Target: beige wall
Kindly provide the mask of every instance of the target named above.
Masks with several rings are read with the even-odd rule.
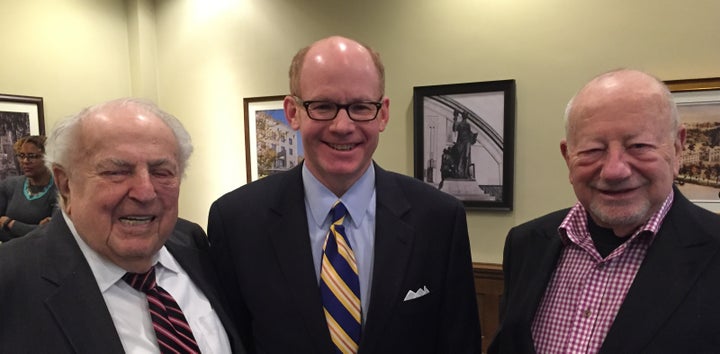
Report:
[[[9,6],[12,20],[0,22],[3,33],[15,33],[2,50],[3,64],[0,68],[0,92],[44,96],[50,121],[102,99],[131,94],[156,99],[161,106],[180,117],[192,133],[196,149],[182,190],[180,215],[205,225],[210,203],[224,193],[245,183],[242,98],[287,93],[287,65],[296,50],[314,40],[332,34],[351,36],[371,44],[382,53],[387,69],[387,94],[391,100],[391,119],[375,158],[385,168],[413,175],[412,90],[414,86],[509,79],[517,80],[515,207],[513,212],[468,212],[473,258],[481,262],[501,262],[504,237],[510,227],[575,202],[558,148],[563,132],[561,117],[566,101],[591,75],[621,66],[644,69],[664,79],[720,77],[720,2],[713,0],[693,1],[691,5],[676,1],[448,0],[341,1],[321,0],[158,0],[154,3],[142,0],[113,1],[71,0],[41,2],[0,0],[5,18]]]
[[[48,131],[59,118],[72,114],[92,103],[131,94],[130,86],[127,21],[125,6],[121,0],[72,0],[54,1],[32,0],[0,0],[0,30],[2,41],[0,48],[0,93],[44,97],[45,120]]]

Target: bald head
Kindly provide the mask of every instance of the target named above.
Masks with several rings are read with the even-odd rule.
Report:
[[[384,95],[385,78],[384,67],[378,53],[368,46],[351,39],[339,36],[332,36],[320,40],[298,51],[292,60],[289,72],[290,86],[290,93],[295,96],[302,97],[301,77],[305,68],[309,65],[322,66],[330,61],[343,61],[346,66],[361,69],[367,69],[371,65],[378,76],[379,91],[381,96]]]
[[[565,113],[566,138],[569,138],[577,118],[592,115],[594,110],[603,109],[611,105],[630,108],[654,110],[658,112],[659,123],[668,125],[669,131],[673,137],[679,127],[679,116],[671,94],[663,82],[655,77],[641,71],[626,69],[621,69],[599,75],[586,84],[568,103]]]

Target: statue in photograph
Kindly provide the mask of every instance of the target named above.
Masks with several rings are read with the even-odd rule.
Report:
[[[470,157],[471,151],[471,147],[475,142],[477,137],[477,133],[473,133],[467,120],[468,116],[468,112],[461,112],[456,110],[453,114],[453,131],[457,132],[456,142],[454,145],[454,149],[456,153],[456,177],[459,178],[467,179],[471,178],[470,167],[471,161]],[[461,120],[457,120],[460,116]]]

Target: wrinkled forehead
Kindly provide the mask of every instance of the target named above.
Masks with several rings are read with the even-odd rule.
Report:
[[[77,137],[79,145],[79,149],[85,151],[85,155],[100,150],[113,150],[121,147],[162,145],[174,155],[178,155],[179,146],[176,138],[172,130],[161,119],[150,113],[140,109],[124,108],[117,110],[103,110],[87,117],[82,122]]]

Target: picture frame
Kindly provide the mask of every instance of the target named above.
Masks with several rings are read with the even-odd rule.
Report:
[[[510,211],[513,207],[514,149],[516,98],[515,80],[505,80],[424,86],[413,87],[414,136],[414,171],[415,177],[461,200],[467,209]]]
[[[720,78],[702,78],[698,79],[689,79],[665,81],[672,94],[677,106],[681,121],[686,129],[686,140],[680,166],[680,172],[675,183],[683,195],[698,205],[715,212],[720,212]]]
[[[246,163],[247,179],[248,183],[259,179],[271,174],[291,169],[301,163],[303,158],[302,142],[299,133],[291,128],[285,117],[283,109],[283,101],[286,95],[272,95],[274,96],[248,97],[243,99],[245,131]]]
[[[22,174],[19,163],[15,157],[13,145],[18,139],[30,135],[45,135],[44,116],[44,106],[42,97],[7,94],[0,94],[0,180],[13,176]]]

